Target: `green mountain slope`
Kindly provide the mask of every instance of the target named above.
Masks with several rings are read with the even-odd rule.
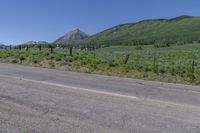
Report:
[[[147,20],[141,21],[137,23],[132,23],[120,25],[114,27],[106,30],[90,37],[80,42],[79,43],[79,44],[96,45],[127,45],[148,44],[154,44],[158,42],[165,43],[173,44],[181,41],[187,43],[193,41],[198,41],[200,38],[200,17],[182,16],[179,17],[171,19],[163,19]]]

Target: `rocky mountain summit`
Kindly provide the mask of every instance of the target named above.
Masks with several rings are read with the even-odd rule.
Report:
[[[89,35],[83,32],[79,29],[76,29],[67,33],[63,36],[59,38],[55,41],[54,40],[53,44],[62,45],[68,45],[74,42],[75,41],[77,41],[85,39],[89,37]]]

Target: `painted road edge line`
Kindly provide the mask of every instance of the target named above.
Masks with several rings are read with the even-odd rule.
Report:
[[[4,75],[0,74],[0,77],[14,78],[14,79],[26,81],[30,82],[43,84],[47,85],[54,86],[62,88],[72,89],[74,90],[85,91],[98,94],[103,94],[103,95],[119,97],[124,98],[136,100],[141,100],[150,102],[155,103],[165,104],[170,105],[184,107],[196,108],[200,109],[200,107],[191,105],[181,104],[176,103],[172,102],[158,100],[146,98],[141,98],[133,96],[120,94],[116,93],[109,92],[103,91],[95,90],[84,88],[71,86],[65,85],[54,83],[53,83],[46,81],[41,81],[30,79],[28,79],[20,77],[12,76],[8,75]]]

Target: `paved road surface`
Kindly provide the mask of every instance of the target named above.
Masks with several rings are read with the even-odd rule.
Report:
[[[179,85],[156,82],[113,77],[66,72],[61,71],[15,65],[7,64],[0,64],[0,133],[14,132],[15,133],[31,132],[42,133],[62,133],[66,132],[81,133],[95,132],[100,133],[122,133],[126,132],[143,133],[200,133],[200,87],[194,86]]]

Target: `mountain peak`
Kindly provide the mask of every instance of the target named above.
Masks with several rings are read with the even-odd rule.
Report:
[[[89,37],[90,36],[80,30],[79,28],[78,28],[74,30],[66,33],[66,34],[55,41],[52,43],[57,44],[63,44],[68,45],[73,42],[75,41],[82,40]]]
[[[82,31],[78,28],[73,31],[78,32]]]
[[[76,29],[66,33],[65,36],[68,35],[72,34],[85,33],[83,32],[78,28]]]

